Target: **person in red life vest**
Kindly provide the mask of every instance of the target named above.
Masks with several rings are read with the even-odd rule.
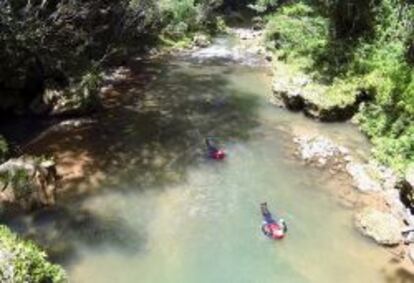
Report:
[[[221,160],[225,158],[226,156],[225,152],[217,147],[218,146],[215,146],[211,138],[206,138],[206,144],[208,153],[208,157],[215,160]]]
[[[270,212],[267,207],[267,203],[266,202],[261,204],[261,210],[263,218],[262,230],[264,234],[268,237],[272,239],[283,239],[287,231],[287,226],[284,220],[280,219],[277,221],[274,220]]]

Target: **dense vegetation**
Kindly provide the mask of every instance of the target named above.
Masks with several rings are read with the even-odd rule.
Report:
[[[61,268],[46,261],[46,256],[38,247],[31,243],[23,241],[13,234],[5,226],[0,226],[0,281],[5,283],[34,282],[51,282],[58,283],[67,281],[65,273]]]
[[[145,50],[161,39],[164,43],[173,44],[181,40],[188,41],[192,34],[201,29],[211,33],[219,28],[220,20],[215,14],[216,9],[222,4],[223,0],[164,0],[160,1],[150,0],[80,1],[34,1],[2,0],[0,4],[0,85],[0,112],[17,113],[35,112],[44,114],[50,112],[50,107],[64,96],[66,100],[65,104],[72,104],[73,109],[80,106],[88,108],[93,102],[94,93],[99,84],[99,67],[111,58],[127,49]]]
[[[388,0],[376,1],[360,1],[356,0],[324,1],[313,0],[303,1],[285,1],[259,0],[257,5],[261,6],[263,11],[267,11],[271,8],[278,7],[274,12],[267,12],[267,45],[278,53],[279,58],[300,67],[304,71],[312,74],[315,80],[331,85],[326,99],[335,99],[352,96],[363,90],[372,100],[363,104],[356,119],[363,131],[370,137],[374,144],[374,154],[380,161],[401,171],[414,161],[414,81],[413,65],[414,61],[414,4],[409,1]]]

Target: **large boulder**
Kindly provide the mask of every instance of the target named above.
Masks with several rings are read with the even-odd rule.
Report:
[[[372,208],[367,208],[360,212],[355,216],[355,224],[358,230],[364,235],[373,239],[379,244],[386,246],[392,246],[400,244],[402,240],[401,229],[401,224],[399,220],[394,216],[392,214],[383,212]]]

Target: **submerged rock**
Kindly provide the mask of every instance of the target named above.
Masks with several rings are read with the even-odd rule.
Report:
[[[379,244],[387,246],[391,246],[398,245],[402,241],[401,230],[401,225],[398,219],[391,214],[387,213],[371,208],[367,208],[362,211],[356,215],[355,220],[355,224],[358,230],[364,235],[373,239]]]

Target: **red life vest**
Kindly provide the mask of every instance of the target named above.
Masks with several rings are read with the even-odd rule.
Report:
[[[216,150],[218,151],[213,152],[211,155],[212,158],[216,160],[220,160],[224,159],[226,155],[224,151],[220,150]]]
[[[268,236],[272,238],[273,239],[280,239],[284,238],[285,234],[282,227],[276,223],[268,223],[270,224],[265,224],[265,229],[267,232]]]

